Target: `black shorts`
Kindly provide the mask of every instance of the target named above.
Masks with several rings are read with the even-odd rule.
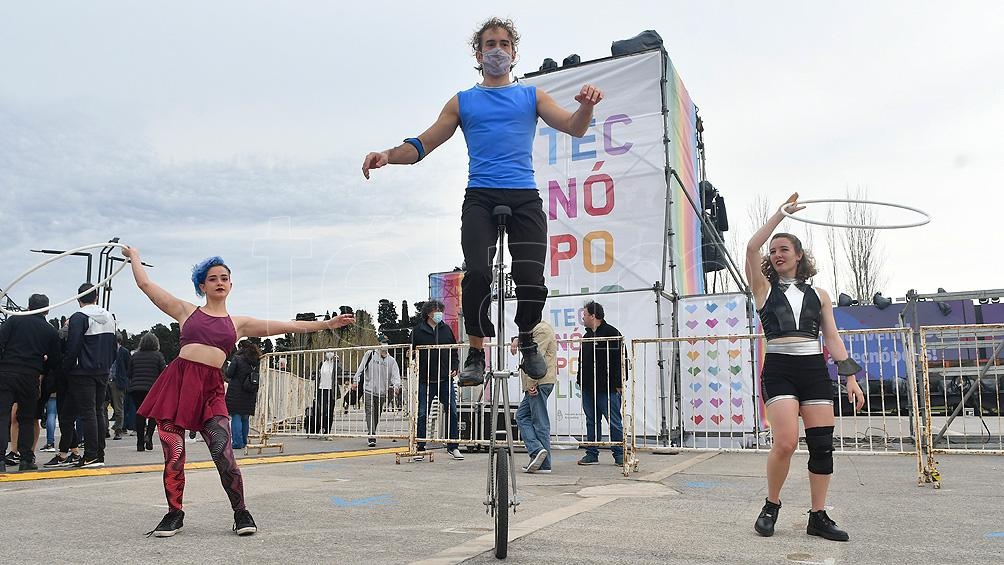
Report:
[[[798,400],[800,405],[833,405],[833,393],[832,382],[822,354],[806,355],[791,355],[776,353],[766,353],[762,376],[762,385],[765,402],[768,406],[775,401],[787,398]]]

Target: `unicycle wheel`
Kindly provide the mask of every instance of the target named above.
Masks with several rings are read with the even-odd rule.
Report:
[[[495,481],[495,558],[500,559],[505,559],[507,555],[509,510],[509,460],[507,450],[498,449],[496,459],[494,483]]]

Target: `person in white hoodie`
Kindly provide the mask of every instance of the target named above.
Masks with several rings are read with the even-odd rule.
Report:
[[[389,354],[386,338],[380,338],[381,345],[378,349],[369,351],[363,358],[356,372],[351,389],[356,390],[361,386],[364,394],[364,406],[367,426],[368,440],[368,447],[376,447],[376,433],[381,412],[389,394],[393,394],[401,385],[400,369],[394,357]]]
[[[88,292],[78,299],[80,309],[71,316],[68,323],[66,354],[63,359],[71,396],[74,400],[83,423],[85,451],[83,458],[74,465],[80,467],[98,467],[104,465],[105,435],[107,428],[107,413],[103,418],[100,412],[104,403],[111,367],[116,358],[117,345],[115,321],[111,313],[97,305],[98,290],[88,282],[78,287],[78,293]],[[104,429],[98,429],[103,421]]]

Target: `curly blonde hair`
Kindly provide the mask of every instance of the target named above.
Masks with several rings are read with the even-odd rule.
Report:
[[[784,238],[789,240],[797,253],[802,253],[802,258],[797,263],[795,278],[803,282],[813,277],[818,272],[811,254],[803,248],[803,245],[799,238],[793,234],[780,232],[776,234],[771,238],[771,242],[779,238]],[[779,276],[771,263],[768,255],[763,257],[761,264],[761,272],[771,283],[775,283],[779,280]]]
[[[472,35],[470,44],[474,53],[481,51],[482,37],[485,31],[492,29],[501,29],[507,32],[511,40],[514,59],[520,38],[512,19],[503,19],[496,17],[492,17],[481,24],[478,30]],[[475,69],[479,71],[483,71],[483,66],[479,64]]]

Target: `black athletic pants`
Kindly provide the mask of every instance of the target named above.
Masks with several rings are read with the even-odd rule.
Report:
[[[511,275],[516,288],[517,305],[515,319],[520,332],[529,332],[540,322],[547,293],[544,278],[544,271],[547,248],[547,220],[538,191],[534,189],[470,189],[466,191],[462,212],[461,241],[466,268],[462,284],[462,305],[467,335],[481,337],[495,337],[495,327],[489,315],[491,299],[492,267],[497,245],[497,225],[492,213],[494,206],[505,205],[512,209],[512,214],[507,223],[507,236],[509,252],[512,262]]]
[[[0,449],[6,448],[8,439],[13,439],[22,461],[34,461],[33,448],[34,450],[35,412],[40,394],[40,378],[36,375],[29,375],[10,372],[0,373],[0,445]],[[17,419],[19,426],[18,438],[8,438],[10,431],[10,418],[13,404],[18,404]]]

